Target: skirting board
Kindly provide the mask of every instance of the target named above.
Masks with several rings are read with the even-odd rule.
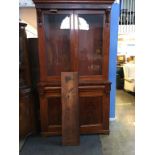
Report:
[[[114,121],[118,118],[115,117],[113,117],[108,119],[111,121]]]

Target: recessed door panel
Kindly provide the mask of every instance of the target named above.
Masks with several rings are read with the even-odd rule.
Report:
[[[59,13],[45,13],[44,16],[44,21],[45,41],[45,49],[46,63],[47,75],[50,76],[60,76],[61,74],[61,72],[66,72],[71,71],[71,50],[70,52],[71,45],[70,40],[71,40],[70,36],[71,32],[71,14],[64,12],[65,13],[61,13],[57,12]]]
[[[61,121],[62,123],[61,118],[62,109],[61,104],[61,98],[59,97],[49,97],[48,100],[48,126],[52,126],[61,125]]]
[[[103,118],[102,113],[102,96],[100,97],[101,96],[95,97],[89,97],[83,96],[85,97],[81,97],[79,98],[80,102],[79,100],[80,106],[80,125],[89,125],[102,124],[102,116]]]
[[[78,15],[78,49],[79,65],[78,70],[79,68],[79,75],[83,76],[98,75],[102,75],[103,54],[103,14],[99,14],[81,13],[79,14]]]

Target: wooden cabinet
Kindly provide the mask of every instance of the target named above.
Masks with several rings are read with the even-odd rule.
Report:
[[[34,117],[33,113],[34,115],[33,99],[31,89],[27,87],[28,88],[24,88],[20,89],[19,106],[19,132],[20,138],[24,138],[33,132],[34,132],[34,128],[35,126],[34,121]]]
[[[33,0],[37,10],[37,17],[39,42],[39,52],[40,74],[39,89],[41,122],[42,134],[49,135],[61,134],[62,115],[61,94],[61,72],[78,72],[79,76],[79,86],[80,126],[80,133],[86,134],[91,133],[100,133],[109,134],[109,121],[110,87],[111,83],[108,79],[110,32],[110,12],[113,1],[112,0],[84,1],[66,1],[58,0],[60,1],[44,0]]]
[[[29,61],[29,56],[27,44],[27,40],[26,35],[25,28],[27,24],[23,23],[19,23],[19,134],[20,138],[24,138],[31,133],[35,131],[35,127],[34,106],[34,102],[32,93],[31,82],[30,68]]]

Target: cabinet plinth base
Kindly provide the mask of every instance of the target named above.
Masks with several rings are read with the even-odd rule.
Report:
[[[85,135],[89,134],[87,135],[92,134],[98,134],[109,135],[110,131],[108,130],[101,130],[99,131],[94,131],[96,132],[88,131],[90,132],[87,131],[83,132],[85,131],[81,132],[80,131],[80,135]],[[41,132],[41,135],[46,137],[53,136],[62,136],[62,133],[60,132]]]

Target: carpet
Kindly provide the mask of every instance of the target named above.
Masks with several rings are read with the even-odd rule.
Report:
[[[100,140],[99,135],[84,135],[80,136],[80,146],[62,146],[61,143],[62,140],[60,136],[48,137],[29,137],[26,141],[21,151],[20,150],[20,155],[103,155],[102,152],[102,148]]]

